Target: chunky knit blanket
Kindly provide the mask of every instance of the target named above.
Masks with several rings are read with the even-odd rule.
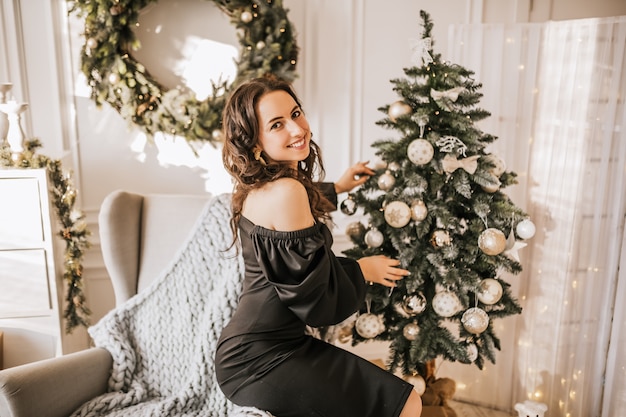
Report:
[[[86,402],[72,417],[85,416],[129,417],[138,416],[197,416],[208,417],[259,416],[268,417],[272,414],[248,407],[237,407],[225,398],[216,382],[213,362],[217,341],[223,327],[227,323],[238,300],[243,274],[243,261],[234,252],[224,253],[232,236],[229,225],[230,209],[230,195],[224,193],[209,200],[190,238],[183,246],[171,264],[151,286],[109,313],[88,330],[96,346],[106,348],[114,358],[108,393]]]

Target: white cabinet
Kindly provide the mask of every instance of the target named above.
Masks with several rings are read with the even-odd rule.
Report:
[[[63,351],[64,328],[62,322],[63,274],[63,240],[57,235],[58,221],[50,203],[47,173],[45,169],[0,169],[0,330],[3,334],[3,367],[6,368],[26,363],[61,355]]]

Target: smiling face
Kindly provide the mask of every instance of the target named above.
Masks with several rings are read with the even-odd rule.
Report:
[[[308,122],[301,108],[291,95],[281,89],[264,94],[259,100],[256,107],[256,112],[259,128],[259,146],[273,161],[288,162],[296,169],[299,162],[308,157],[310,150],[309,142],[311,138],[311,134]]]

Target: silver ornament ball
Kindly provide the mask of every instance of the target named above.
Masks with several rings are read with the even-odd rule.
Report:
[[[471,362],[475,362],[478,357],[478,349],[477,345],[473,343],[469,343],[466,348],[467,350],[468,357]]]
[[[501,284],[496,279],[488,278],[481,281],[479,285],[479,291],[477,292],[477,296],[480,302],[487,305],[492,305],[498,302],[501,298],[503,294],[503,289]]]
[[[380,189],[384,191],[388,191],[392,189],[395,184],[396,180],[394,176],[392,175],[390,170],[387,170],[386,172],[381,175],[378,179],[377,183]]]
[[[410,315],[414,315],[422,313],[426,309],[427,303],[426,299],[422,293],[417,293],[419,294],[414,294],[408,295],[404,298],[403,303],[403,309],[406,313]]]
[[[371,228],[365,235],[364,240],[367,245],[371,248],[376,248],[381,246],[384,240],[384,236],[383,235],[378,229],[374,228]]]
[[[431,245],[436,248],[440,247],[449,246],[451,243],[451,239],[448,231],[444,230],[438,230],[434,231],[432,236],[430,240]]]
[[[473,334],[479,334],[486,330],[488,326],[489,322],[489,317],[487,313],[483,310],[477,307],[473,307],[465,311],[461,319],[462,324],[467,331]]]
[[[411,216],[414,221],[420,221],[424,220],[427,216],[428,212],[428,210],[425,203],[421,200],[416,200],[412,202],[411,207]]]
[[[341,212],[347,215],[353,215],[357,210],[357,205],[355,201],[351,198],[350,197],[341,202],[340,207]]]

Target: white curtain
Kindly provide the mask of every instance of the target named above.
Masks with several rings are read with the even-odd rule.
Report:
[[[479,105],[493,114],[481,124],[482,129],[499,137],[492,147],[519,176],[519,185],[505,190],[519,206],[526,210],[537,227],[537,233],[520,253],[524,272],[511,280],[525,310],[506,327],[503,338],[502,355],[508,363],[487,371],[481,379],[457,370],[461,387],[471,394],[461,399],[509,410],[514,403],[529,399],[547,404],[549,416],[575,417],[590,416],[614,417],[626,415],[626,274],[626,253],[624,227],[626,206],[626,17],[512,25],[456,25],[451,27],[447,59],[475,71],[477,80],[483,83],[484,98]]]

